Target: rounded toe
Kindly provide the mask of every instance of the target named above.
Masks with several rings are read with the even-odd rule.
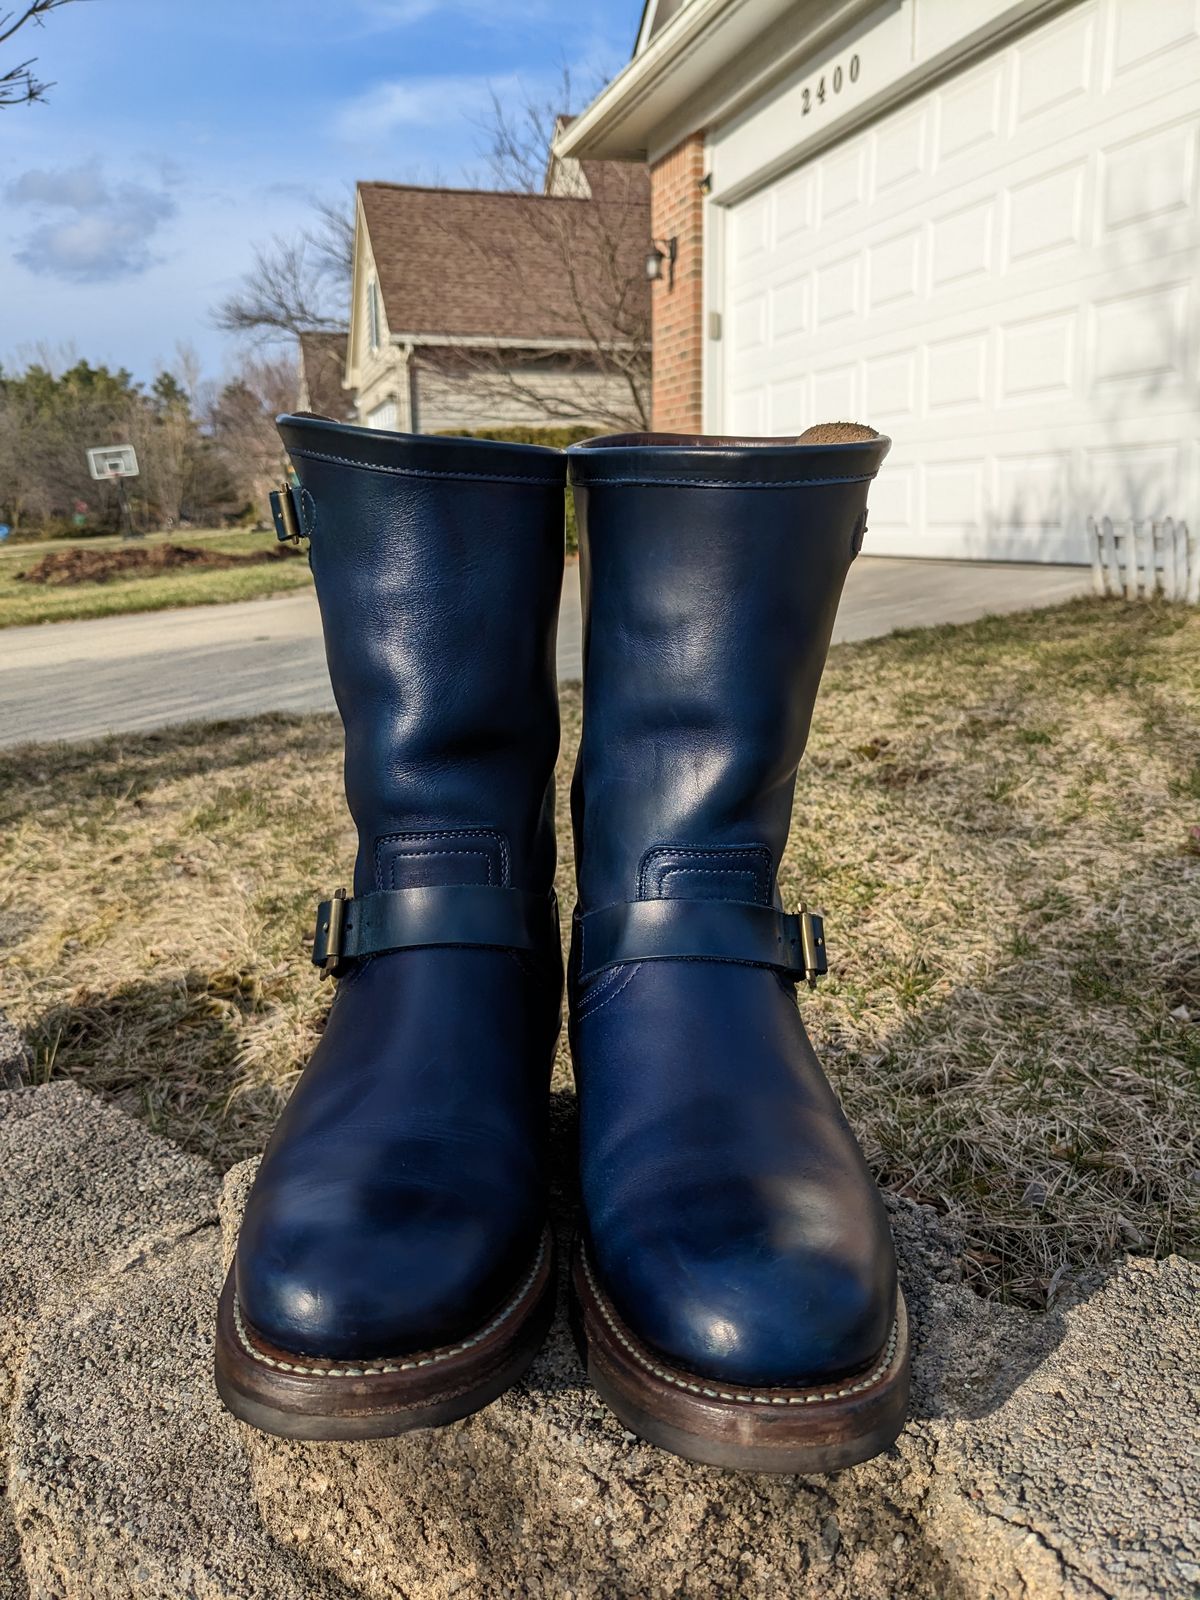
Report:
[[[413,1215],[415,1207],[398,1208],[397,1221],[386,1226],[346,1228],[304,1216],[285,1204],[249,1208],[239,1239],[235,1278],[239,1307],[252,1330],[270,1345],[293,1353],[348,1359],[387,1358],[446,1347],[477,1332],[516,1285],[517,1276],[532,1260],[537,1241],[500,1217],[481,1216],[441,1204],[435,1216]]]
[[[817,1254],[759,1254],[742,1258],[707,1257],[676,1248],[643,1253],[631,1274],[628,1262],[609,1292],[629,1329],[670,1363],[694,1374],[742,1386],[804,1388],[859,1371],[876,1359],[885,1346],[895,1313],[895,1267],[889,1249],[868,1260],[838,1258]]]

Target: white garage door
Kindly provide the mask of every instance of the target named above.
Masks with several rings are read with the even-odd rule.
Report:
[[[1196,148],[1200,131],[1200,7],[1195,0],[1093,0],[1074,6],[724,212],[723,348],[711,421],[727,431],[786,434],[817,420],[859,419],[893,435],[895,446],[873,493],[868,549],[877,553],[1078,562],[1087,560],[1086,514],[1198,517],[1200,493],[1200,234]]]

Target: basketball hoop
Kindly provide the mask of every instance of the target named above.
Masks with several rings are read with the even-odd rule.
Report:
[[[116,480],[118,496],[123,516],[126,538],[134,538],[134,532],[124,479],[139,476],[139,468],[134,447],[127,445],[115,445],[107,447],[95,447],[88,449],[87,456],[91,477],[96,481]]]

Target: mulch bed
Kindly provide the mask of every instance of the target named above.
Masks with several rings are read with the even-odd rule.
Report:
[[[104,583],[115,578],[153,576],[167,571],[197,567],[220,568],[262,564],[303,555],[296,547],[277,543],[251,553],[236,553],[165,543],[94,550],[75,548],[48,553],[26,571],[16,575],[21,581],[46,585],[68,586],[89,583]]]

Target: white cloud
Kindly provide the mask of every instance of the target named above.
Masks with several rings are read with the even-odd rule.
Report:
[[[378,83],[343,104],[335,114],[333,128],[338,136],[347,140],[380,139],[400,129],[443,129],[454,119],[478,114],[490,105],[493,88],[505,88],[485,76],[437,75],[390,80]]]
[[[15,249],[15,259],[31,271],[81,283],[106,282],[141,274],[158,259],[151,246],[156,233],[176,212],[176,203],[164,190],[129,180],[109,185],[97,159],[71,167],[29,169],[6,185],[5,197],[12,206],[29,210],[33,223]]]

